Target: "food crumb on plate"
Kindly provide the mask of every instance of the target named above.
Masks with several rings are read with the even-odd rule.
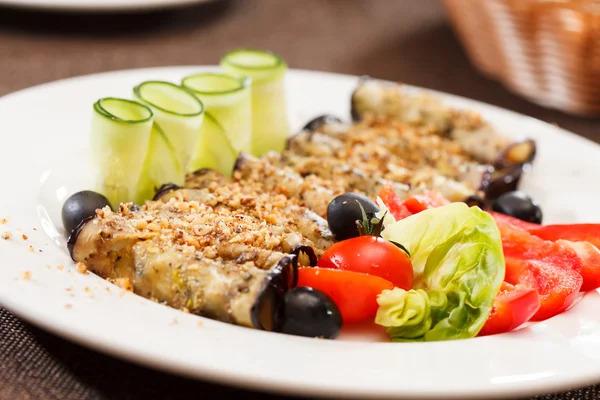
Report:
[[[12,233],[8,232],[3,232],[2,235],[1,235],[4,240],[7,240],[11,238],[12,237]]]
[[[28,235],[24,234],[22,234],[22,239],[24,240],[28,240]]]
[[[72,309],[72,305],[70,304],[65,304],[65,308],[68,309]]]
[[[204,322],[201,320],[199,320],[197,325],[198,327],[202,327],[204,326]]]
[[[8,222],[8,218],[4,218],[0,219],[0,224],[7,224]]]
[[[58,265],[57,268],[59,270],[63,270],[64,268],[65,267],[61,264],[62,265]]]
[[[29,252],[33,252],[32,253],[35,251],[34,247],[30,245],[29,248]]]
[[[76,265],[77,271],[82,274],[87,274],[87,267],[84,263],[80,262],[79,261]]]
[[[22,278],[25,280],[30,280],[32,275],[31,271],[27,271],[29,270],[22,272]]]
[[[133,292],[133,286],[131,281],[127,278],[118,278],[116,279],[109,279],[109,281],[122,289],[126,292]],[[120,294],[123,295],[124,293]]]

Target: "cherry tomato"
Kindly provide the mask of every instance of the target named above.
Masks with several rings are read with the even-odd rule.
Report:
[[[540,299],[536,289],[517,285],[515,286],[504,282],[501,287],[500,291],[496,297],[489,317],[485,324],[478,335],[484,336],[508,332],[512,331],[531,319],[531,317],[540,309]]]
[[[336,243],[324,252],[318,262],[317,266],[323,268],[338,269],[358,272],[381,277],[391,282],[396,286],[406,290],[413,289],[413,271],[411,262],[407,254],[395,245],[383,238],[372,236],[360,236]]]
[[[356,272],[312,267],[299,268],[298,275],[298,286],[307,286],[321,291],[329,295],[339,309],[344,323],[354,323],[375,317],[378,308],[377,297],[383,290],[393,290],[394,284],[380,277]]]

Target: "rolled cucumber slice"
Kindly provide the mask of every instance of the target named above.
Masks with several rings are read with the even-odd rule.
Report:
[[[101,98],[94,105],[91,125],[90,148],[90,157],[94,190],[105,195],[113,206],[117,207],[120,203],[134,201],[139,179],[142,173],[149,146],[153,121],[153,112],[149,107],[134,101],[118,98]]]
[[[225,72],[238,78],[249,77],[252,81],[252,154],[260,156],[269,151],[283,151],[290,131],[287,110],[285,87],[285,76],[288,67],[284,60],[274,54],[264,50],[246,49],[239,49],[228,52],[221,60],[220,64]]]
[[[205,168],[215,169],[225,176],[231,177],[237,157],[237,153],[227,137],[225,130],[213,116],[208,112],[206,112],[204,121],[200,131],[200,139],[197,145],[191,164],[190,171],[196,171]]]
[[[133,91],[136,99],[150,108],[154,114],[154,124],[148,153],[140,180],[136,201],[142,202],[153,197],[155,189],[166,183],[183,184],[187,169],[192,159],[194,151],[198,144],[200,137],[200,131],[204,118],[204,105],[194,94],[187,90],[170,82],[158,81],[146,81],[135,87]]]
[[[192,91],[205,105],[207,110],[224,130],[231,145],[237,152],[245,152],[250,153],[252,128],[251,121],[251,104],[250,81],[246,79],[240,79],[225,74],[211,73],[203,73],[186,77],[182,81],[182,86]]]

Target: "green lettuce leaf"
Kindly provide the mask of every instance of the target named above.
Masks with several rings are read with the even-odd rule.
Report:
[[[476,207],[469,207],[463,203],[453,203],[448,205],[424,211],[415,215],[388,225],[381,234],[385,239],[403,244],[410,251],[415,277],[414,289],[407,291],[397,288],[384,291],[378,296],[379,308],[374,322],[384,327],[393,341],[432,341],[470,338],[476,336],[488,318],[493,302],[505,275],[505,266],[500,234],[492,216]]]

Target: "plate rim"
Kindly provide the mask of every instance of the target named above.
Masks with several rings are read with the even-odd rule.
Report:
[[[128,349],[111,346],[105,341],[90,342],[78,334],[70,332],[65,327],[55,326],[43,318],[39,312],[32,308],[24,311],[17,303],[5,298],[2,302],[2,306],[24,320],[52,333],[83,346],[89,348],[103,352],[117,358],[126,359],[136,364],[171,373],[176,369],[178,374],[197,379],[208,379],[212,381],[250,389],[288,394],[304,395],[308,394],[331,397],[340,395],[339,390],[325,391],[321,388],[307,388],[301,384],[291,388],[276,386],[265,388],[262,382],[253,382],[249,376],[244,380],[238,376],[217,374],[211,375],[209,370],[204,371],[201,378],[175,363],[165,369],[165,361],[144,357],[134,351],[128,351]],[[486,393],[488,398],[497,398],[515,395],[534,395],[549,392],[545,389],[556,390],[572,389],[576,385],[582,386],[600,382],[600,375],[594,374],[590,374],[574,379],[569,379],[568,387],[560,381],[535,381],[537,386],[530,383],[528,387],[501,386],[503,390],[496,389],[494,393]],[[142,68],[108,71],[99,73],[77,76],[45,83],[22,89],[0,97],[0,106],[14,97],[54,85],[59,86],[67,82],[90,79],[101,79],[105,76],[112,75],[119,73],[126,74],[152,70],[161,70],[183,68],[214,68],[214,65],[197,66],[193,65]],[[454,99],[467,102],[478,107],[494,109],[498,112],[509,113],[515,118],[531,120],[564,134],[570,135],[572,139],[583,140],[582,144],[591,143],[598,146],[595,142],[559,127],[525,115],[493,105],[464,97],[416,86],[405,85],[409,88],[441,96],[445,99]],[[290,71],[307,72],[325,76],[335,76],[355,79],[359,76],[321,71],[290,69]],[[435,391],[408,394],[413,398],[436,398],[442,394]],[[444,398],[467,398],[464,393],[444,393]],[[399,394],[395,393],[386,394],[379,392],[375,395],[379,398],[397,398]],[[344,396],[362,397],[365,393],[344,393]],[[477,398],[483,394],[478,392],[471,394],[469,398]],[[540,391],[540,385],[544,385],[544,390]]]

